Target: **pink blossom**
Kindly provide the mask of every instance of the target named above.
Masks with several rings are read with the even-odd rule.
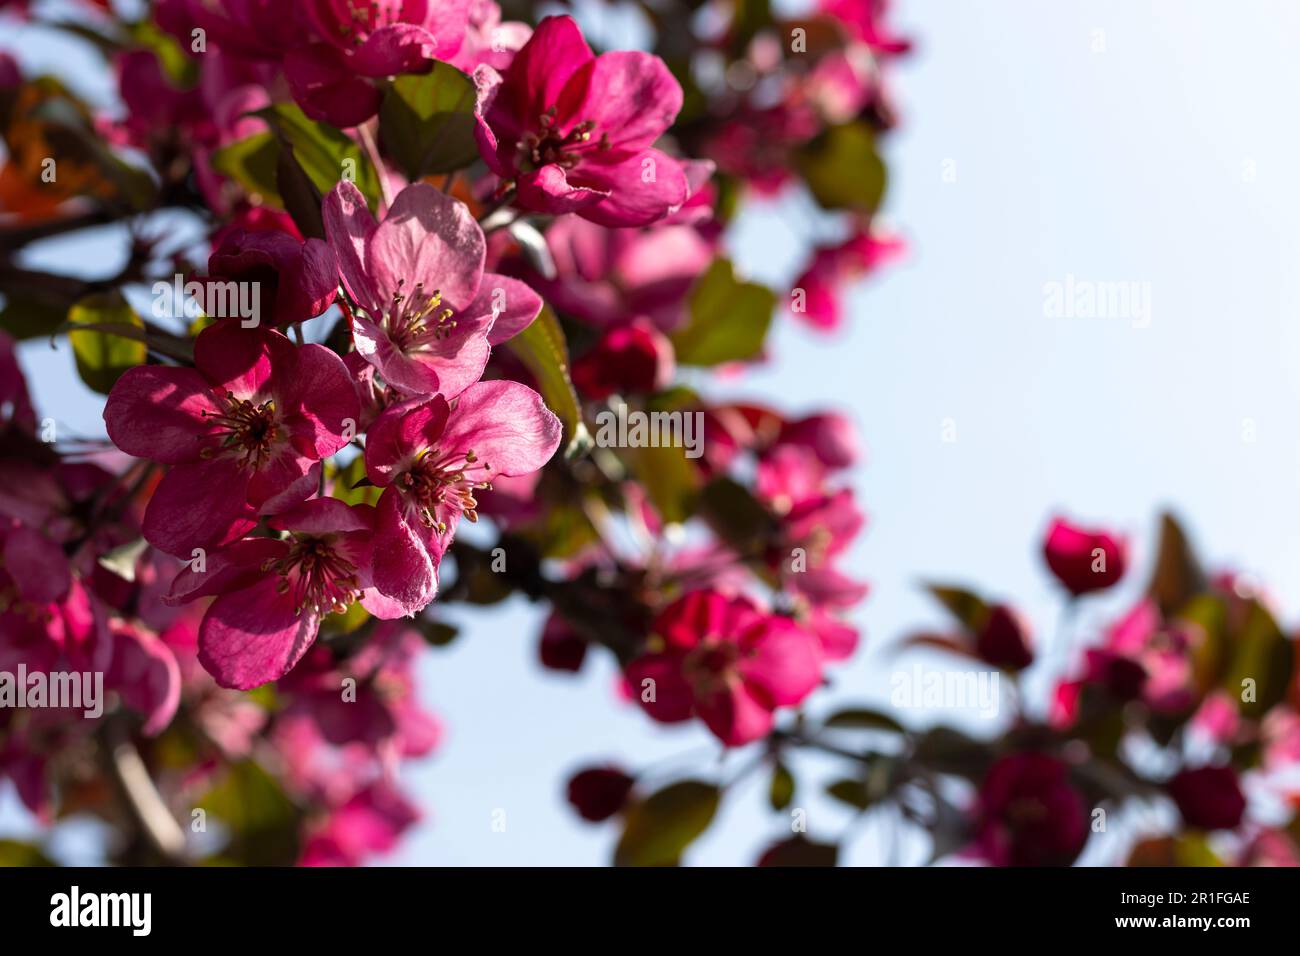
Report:
[[[821,682],[821,654],[815,639],[790,619],[766,613],[745,596],[729,597],[717,591],[694,591],[664,609],[653,628],[662,646],[630,662],[625,675],[645,712],[660,722],[680,722],[696,715],[727,746],[740,746],[767,735],[772,730],[775,709],[800,703]]]
[[[341,359],[327,348],[312,344],[295,348],[284,335],[264,328],[244,329],[235,321],[224,321],[205,329],[195,342],[195,369],[143,365],[130,369],[116,382],[103,412],[109,436],[122,452],[172,465],[152,495],[142,525],[146,540],[167,553],[189,558],[194,548],[207,548],[237,539],[254,527],[259,515],[272,514],[308,497],[318,485],[319,462],[348,444],[358,416],[357,396]]]
[[[297,663],[315,639],[322,618],[331,613],[341,613],[357,600],[372,614],[384,620],[399,617],[404,611],[373,590],[371,576],[374,511],[368,506],[350,506],[336,499],[319,497],[267,520],[272,529],[290,532],[286,538],[246,538],[210,554],[202,571],[189,566],[176,577],[168,601],[177,604],[212,595],[219,595],[208,609],[199,631],[199,660],[221,686],[245,690],[282,677]]]
[[[465,206],[427,184],[414,184],[401,191],[381,223],[374,221],[359,190],[351,182],[340,182],[323,204],[326,232],[339,261],[344,284],[360,311],[353,316],[353,336],[357,351],[390,386],[410,396],[440,393],[450,400],[481,377],[492,345],[505,341],[531,323],[541,309],[541,299],[521,281],[484,272],[485,248],[483,233]]]
[[[809,267],[795,282],[795,288],[804,291],[803,308],[795,311],[795,315],[813,328],[822,331],[833,331],[841,326],[843,319],[842,299],[845,285],[877,270],[902,256],[906,246],[900,237],[868,231],[857,231],[845,242],[831,246],[820,246],[815,249]]]
[[[307,115],[341,127],[356,126],[376,114],[383,94],[370,80],[402,73],[415,73],[427,70],[434,58],[449,60],[459,49],[465,33],[469,0],[391,0],[361,3],[354,0],[301,0],[305,18],[312,24],[320,41],[296,46],[285,55],[284,69],[295,98]]]
[[[322,314],[334,302],[338,284],[338,262],[330,246],[318,239],[299,240],[279,230],[232,230],[225,233],[209,258],[208,272],[215,279],[258,283],[259,317],[264,317],[272,324],[282,326],[304,321]]]
[[[522,208],[558,214],[575,213],[594,222],[612,226],[637,226],[660,220],[685,202],[690,191],[682,164],[651,146],[673,122],[682,105],[681,88],[660,58],[640,52],[617,51],[594,56],[572,17],[545,17],[502,75],[485,65],[474,72],[480,90],[477,132],[481,154],[496,174],[516,187],[516,202]]]
[[[462,44],[455,56],[449,58],[450,63],[465,72],[472,73],[477,66],[486,65],[499,70],[506,69],[517,51],[522,48],[532,34],[532,29],[527,24],[516,21],[501,22],[501,7],[492,0],[470,0],[468,15],[468,24]]]
[[[540,469],[560,445],[561,425],[539,396],[525,385],[510,381],[486,381],[470,386],[452,404],[442,395],[404,402],[387,410],[370,429],[364,454],[369,480],[384,489],[379,500],[374,562],[374,582],[380,591],[413,613],[428,604],[436,594],[438,566],[462,516],[473,522],[478,518],[476,494],[489,489],[496,475],[518,476]]]

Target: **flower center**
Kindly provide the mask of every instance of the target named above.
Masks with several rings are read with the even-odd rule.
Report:
[[[474,495],[476,490],[491,490],[490,482],[470,475],[476,471],[485,476],[490,465],[486,462],[481,462],[472,450],[459,454],[444,454],[435,448],[424,453],[414,465],[400,476],[397,482],[408,500],[416,509],[422,524],[444,535],[448,529],[446,518],[458,512],[471,522],[476,522],[478,503]]]
[[[538,131],[525,134],[518,146],[522,166],[532,169],[554,163],[568,170],[577,165],[582,151],[592,147],[603,150],[609,148],[608,134],[603,134],[595,144],[591,142],[596,123],[589,120],[580,121],[565,134],[555,127],[556,107],[552,106],[538,117]]]
[[[385,327],[391,341],[404,353],[429,349],[435,343],[452,335],[457,326],[450,308],[440,308],[442,304],[441,290],[435,290],[431,293],[425,293],[423,282],[417,282],[412,293],[405,292],[406,279],[400,279],[385,316]]]
[[[268,560],[263,566],[263,571],[273,571],[282,577],[276,588],[279,594],[292,594],[296,614],[308,610],[319,614],[344,612],[360,595],[356,566],[334,546],[334,542],[328,538],[305,536],[294,536],[289,552],[282,558]]]
[[[273,399],[256,405],[250,401],[226,396],[225,409],[218,413],[201,412],[202,416],[215,426],[215,433],[222,436],[219,451],[230,453],[247,467],[257,471],[269,458],[278,433]],[[202,458],[211,458],[218,449],[206,448],[201,453]]]
[[[698,695],[704,696],[726,685],[735,664],[739,657],[739,649],[736,644],[713,637],[707,637],[688,653],[683,663],[683,673]]]
[[[379,27],[402,21],[403,0],[328,0],[331,15],[336,25],[339,39],[358,47]]]

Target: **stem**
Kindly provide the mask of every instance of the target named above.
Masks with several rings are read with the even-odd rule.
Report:
[[[171,814],[153,781],[139,753],[121,721],[112,720],[105,726],[104,743],[110,773],[117,784],[128,810],[151,845],[169,864],[184,863],[185,835],[179,824]]]
[[[378,147],[372,132],[367,124],[356,127],[362,147],[375,170],[385,207],[391,207],[393,198],[391,194],[383,162],[379,152]]]

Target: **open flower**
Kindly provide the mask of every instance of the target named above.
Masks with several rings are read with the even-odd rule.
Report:
[[[285,73],[295,98],[307,115],[341,127],[353,127],[376,115],[383,93],[370,79],[426,70],[434,57],[447,61],[459,50],[466,30],[469,0],[388,0],[382,3],[347,0],[301,0],[306,20],[313,26],[321,41],[297,45],[284,56]]]
[[[379,500],[374,561],[375,587],[413,613],[428,604],[436,594],[438,566],[461,517],[477,521],[477,493],[490,489],[494,477],[525,475],[542,467],[554,453],[562,436],[560,422],[534,391],[514,381],[485,381],[469,387],[451,404],[441,395],[408,401],[389,408],[371,427],[364,452],[368,479],[384,489]]]
[[[514,183],[520,207],[554,214],[572,213],[608,226],[642,226],[663,218],[685,202],[690,191],[682,164],[651,146],[673,122],[682,105],[682,90],[661,59],[643,52],[621,51],[594,56],[572,17],[545,17],[502,76],[486,65],[474,72],[479,89],[477,136],[482,157],[503,180]]]
[[[189,566],[176,577],[166,601],[175,605],[211,595],[219,595],[207,611],[199,630],[199,660],[221,686],[246,690],[281,677],[293,667],[313,643],[323,616],[344,611],[358,600],[372,614],[384,620],[399,617],[404,611],[371,589],[371,541],[374,524],[373,508],[349,505],[333,498],[318,498],[268,520],[271,528],[289,533],[283,538],[246,538],[212,553],[201,571]]]
[[[790,619],[766,613],[745,596],[729,597],[717,591],[694,591],[664,609],[653,628],[663,646],[632,661],[625,672],[632,691],[650,716],[662,722],[679,722],[698,715],[724,744],[737,747],[765,736],[772,729],[776,707],[797,705],[820,683],[822,657],[815,637]]]
[[[122,452],[172,466],[152,494],[143,522],[143,536],[161,551],[188,558],[195,548],[208,548],[237,539],[256,526],[259,515],[272,514],[307,498],[318,485],[319,461],[338,451],[351,439],[359,412],[356,393],[342,361],[331,351],[314,343],[297,348],[281,333],[263,328],[245,329],[237,322],[220,322],[202,331],[195,343],[195,369],[142,365],[128,370],[113,387],[103,412],[109,436]]]
[[[383,221],[377,224],[355,184],[341,181],[324,201],[324,221],[329,242],[336,252],[345,286],[361,311],[352,317],[355,348],[389,385],[410,396],[439,393],[451,399],[480,378],[493,344],[504,341],[528,325],[540,311],[541,299],[519,280],[484,272],[486,248],[482,231],[465,206],[425,183],[408,186],[396,198]]]

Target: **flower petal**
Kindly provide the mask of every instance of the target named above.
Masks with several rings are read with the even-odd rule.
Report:
[[[325,198],[322,206],[323,218],[327,239],[337,258],[344,285],[353,298],[363,309],[374,311],[383,306],[365,266],[365,249],[378,226],[368,208],[364,197],[354,183],[346,180],[339,182]]]
[[[192,369],[152,366],[137,366],[127,370],[113,386],[103,413],[109,437],[118,448],[127,454],[169,464],[176,464],[196,460],[201,450],[201,438],[210,432],[210,426],[202,416],[218,412],[210,385],[199,372]]]
[[[315,640],[320,622],[313,612],[296,613],[289,595],[277,593],[278,575],[265,575],[252,587],[223,595],[214,602],[203,619],[199,636],[199,661],[221,687],[245,690],[279,679],[293,667]]]
[[[553,455],[558,447],[562,432],[561,424],[537,393],[523,384],[507,380],[481,381],[461,393],[439,444],[447,452],[464,452],[472,450],[490,477],[500,474],[509,476],[526,474],[542,467]]]
[[[485,273],[477,297],[465,311],[470,314],[493,314],[493,322],[488,338],[489,344],[496,345],[509,340],[529,326],[540,312],[543,303],[541,297],[522,281],[493,273]]]
[[[477,292],[483,271],[486,247],[481,229],[465,205],[427,184],[415,182],[398,194],[387,214],[367,244],[365,266],[383,300],[376,304],[387,307],[395,294],[412,295],[417,284],[422,283],[427,293],[439,290],[445,304],[458,312],[470,303]]]
[[[151,544],[169,554],[188,559],[196,548],[208,549],[240,537],[256,525],[256,519],[247,501],[249,474],[230,460],[215,460],[176,465],[164,476],[151,497],[142,524],[142,534]]]

